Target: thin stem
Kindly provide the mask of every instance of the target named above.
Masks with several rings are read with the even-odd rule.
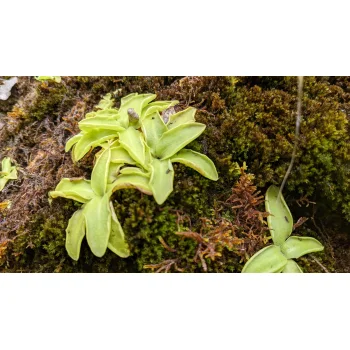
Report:
[[[299,143],[300,127],[302,119],[301,110],[302,103],[303,87],[303,77],[299,75],[298,80],[298,93],[297,112],[296,123],[295,136],[295,140],[292,155],[291,161],[288,168],[281,185],[277,199],[278,200],[279,200],[282,193],[284,187],[293,167],[296,156],[296,154]]]

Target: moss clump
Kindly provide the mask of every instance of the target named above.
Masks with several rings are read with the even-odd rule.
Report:
[[[285,78],[243,78],[237,83],[228,103],[230,107],[229,111],[221,116],[208,135],[208,145],[210,157],[215,160],[214,152],[219,158],[241,162],[246,161],[251,172],[255,174],[258,186],[264,187],[271,183],[280,184],[289,165],[294,142],[296,99],[296,79],[292,77]],[[345,217],[350,221],[350,149],[349,120],[343,109],[343,90],[338,86],[332,85],[327,81],[320,81],[313,77],[307,77],[305,80],[300,143],[294,167],[291,175],[288,180],[286,190],[296,199],[301,196],[311,196],[315,202],[325,203],[334,210],[341,208]]]

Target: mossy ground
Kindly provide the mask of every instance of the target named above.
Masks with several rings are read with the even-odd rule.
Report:
[[[218,212],[229,220],[235,220],[234,213],[227,211],[224,204],[239,178],[238,164],[246,162],[249,172],[255,175],[254,182],[263,194],[270,184],[280,184],[290,161],[294,138],[297,86],[295,77],[63,77],[61,83],[41,83],[30,77],[21,77],[8,101],[0,101],[0,159],[7,155],[13,158],[19,167],[18,181],[11,181],[0,195],[0,202],[10,200],[13,206],[0,212],[0,272],[144,272],[144,265],[156,265],[166,261],[177,261],[170,271],[202,272],[203,267],[200,261],[194,259],[198,246],[196,241],[174,234],[178,231],[200,230],[203,218],[217,220]],[[194,171],[179,164],[175,166],[175,189],[164,205],[158,206],[153,199],[134,190],[121,190],[114,195],[113,202],[131,248],[131,256],[124,260],[108,251],[103,258],[94,257],[84,240],[79,261],[73,262],[65,252],[65,230],[68,220],[79,205],[70,200],[56,199],[49,205],[47,193],[55,187],[62,177],[90,177],[93,154],[75,165],[71,161],[70,154],[63,151],[67,139],[78,132],[77,123],[108,92],[113,92],[118,105],[121,97],[133,92],[156,93],[159,100],[178,99],[181,107],[193,106],[199,109],[195,119],[208,125],[205,133],[189,146],[207,155],[216,163],[220,181],[214,182],[204,178]],[[285,197],[295,219],[307,216],[307,220],[294,234],[317,237],[325,246],[325,251],[298,259],[304,271],[313,272],[349,272],[350,224],[350,131],[349,123],[350,103],[350,80],[346,77],[306,77],[303,101],[303,119],[300,143],[296,162],[285,189]],[[207,272],[239,272],[247,258],[224,248],[220,258],[214,260],[206,259]]]

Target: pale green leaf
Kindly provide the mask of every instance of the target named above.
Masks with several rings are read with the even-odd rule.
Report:
[[[304,237],[290,236],[286,241],[281,247],[283,254],[289,259],[294,259],[309,253],[322,251],[324,248],[320,242],[314,238],[308,237]]]
[[[124,126],[124,122],[126,128],[129,124],[129,117],[127,111],[129,108],[133,108],[136,113],[137,113],[139,117],[141,117],[142,109],[150,102],[156,98],[156,94],[139,94],[135,93],[127,96],[121,99],[121,105],[119,111],[120,116],[123,123],[120,125]]]
[[[91,187],[96,195],[102,196],[105,194],[109,175],[111,152],[110,148],[105,149],[99,157],[98,157],[93,169],[91,176]]]
[[[282,271],[282,273],[303,273],[302,269],[300,267],[295,261],[290,259],[291,260],[288,260],[286,265]]]
[[[85,154],[89,152],[91,149],[108,140],[118,137],[118,133],[114,131],[110,130],[95,130],[97,131],[92,131],[83,135],[83,137],[78,141],[73,150],[73,160],[76,162],[82,158],[83,158]]]
[[[272,214],[267,217],[267,221],[274,244],[278,245],[282,245],[290,235],[293,229],[293,219],[289,209],[282,195],[278,198],[279,188],[271,184],[266,193],[265,201],[265,205],[266,211]]]
[[[133,165],[137,164],[136,163],[136,161],[132,158],[130,156],[128,152],[121,146],[116,146],[118,147],[111,147],[111,162],[114,163],[123,163]]]
[[[2,171],[3,175],[8,175],[10,173],[11,169],[11,159],[8,157],[6,157],[2,159]]]
[[[170,158],[171,162],[178,162],[192,168],[197,171],[202,175],[212,180],[217,181],[218,179],[218,175],[214,164],[207,156],[189,149],[184,149],[179,152]]]
[[[108,184],[110,184],[114,182],[116,180],[118,175],[119,175],[120,169],[120,168],[125,165],[122,163],[110,163],[108,175]]]
[[[94,197],[94,193],[91,187],[90,181],[83,179],[76,179],[78,180],[65,178],[60,181],[60,182],[56,187],[54,191],[49,192],[49,196],[52,198],[62,197],[75,200],[81,203],[86,203]]]
[[[1,177],[0,180],[0,192],[2,191],[6,184],[9,180],[4,177]]]
[[[142,130],[147,144],[150,148],[153,153],[154,153],[157,144],[162,135],[166,132],[167,132],[167,128],[158,112],[157,112],[147,116],[147,117],[142,120],[141,125]]]
[[[114,192],[121,189],[125,189],[134,188],[148,195],[152,195],[152,192],[149,186],[149,178],[146,177],[138,174],[129,174],[125,175],[121,174],[122,175],[119,175],[116,181],[115,181],[111,184],[107,186],[107,192],[110,193]]]
[[[186,123],[191,123],[195,122],[195,118],[194,117],[196,112],[196,108],[190,107],[189,108],[174,114],[170,116],[167,126],[169,130]]]
[[[84,131],[87,132],[93,131],[97,129],[111,130],[119,132],[119,131],[123,131],[124,129],[119,123],[116,119],[108,117],[101,117],[95,116],[97,117],[82,120],[79,124],[79,128]]]
[[[86,235],[89,246],[94,255],[98,257],[102,257],[105,253],[107,248],[111,230],[111,216],[109,202],[109,194],[107,194],[102,197],[94,197],[91,201],[87,203],[84,209],[84,214],[86,226]]]
[[[151,164],[151,176],[149,185],[152,191],[153,195],[155,199],[158,204],[163,204],[167,198],[173,190],[174,171],[170,159],[164,160],[159,160],[154,158]]]
[[[102,110],[109,109],[113,106],[114,102],[114,99],[113,101],[111,93],[109,93],[104,96],[96,107]]]
[[[138,175],[150,178],[150,174],[137,167],[124,167],[120,172],[121,174],[126,175]]]
[[[273,273],[280,272],[284,268],[287,263],[287,259],[282,253],[279,247],[275,245],[271,245],[262,249],[255,254],[248,260],[243,269],[241,273]]]
[[[154,112],[159,112],[159,113],[179,103],[180,102],[175,100],[173,101],[157,101],[149,103],[144,109],[143,107],[141,118],[142,119],[146,117],[151,114],[156,113]]]
[[[139,164],[144,165],[145,163],[145,147],[143,138],[142,133],[136,130],[132,127],[131,127],[119,133],[119,140],[120,144],[124,147],[132,158]]]
[[[71,148],[74,145],[83,137],[83,133],[80,133],[72,137],[66,142],[65,151],[66,152],[68,152]]]
[[[67,226],[66,231],[66,244],[65,244],[68,254],[72,259],[77,261],[79,259],[81,244],[86,232],[85,229],[85,219],[83,213],[83,208],[75,212],[70,219]]]
[[[12,166],[10,172],[6,177],[7,179],[12,180],[17,179],[18,175],[17,172],[17,168],[14,166]]]
[[[160,139],[157,145],[155,154],[157,158],[161,159],[165,159],[169,158],[179,151],[195,139],[202,134],[205,129],[206,125],[199,123],[186,123],[167,131],[163,135]]]
[[[129,256],[130,255],[130,251],[128,245],[125,240],[124,235],[124,233],[119,221],[115,213],[114,208],[111,202],[110,203],[110,208],[112,216],[111,227],[111,231],[108,244],[108,248],[113,252],[119,256],[123,258],[125,258]]]

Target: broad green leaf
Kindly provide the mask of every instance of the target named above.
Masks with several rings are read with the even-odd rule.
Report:
[[[83,137],[78,141],[73,150],[73,160],[76,162],[82,158],[83,158],[85,154],[89,152],[90,149],[95,147],[104,142],[118,136],[117,132],[110,130],[95,130],[97,131],[92,131],[83,135]]]
[[[142,119],[153,113],[157,112],[161,112],[169,108],[170,107],[175,105],[179,103],[180,102],[175,100],[173,101],[157,101],[149,103],[144,109],[143,107],[141,118]]]
[[[86,204],[83,212],[84,214],[86,226],[86,235],[89,246],[94,255],[98,257],[102,257],[105,253],[107,248],[111,230],[111,216],[109,204],[109,194],[106,194],[102,197],[96,197]]]
[[[174,128],[182,124],[195,122],[195,118],[194,117],[196,112],[196,108],[190,107],[189,108],[174,114],[170,116],[169,122],[168,122],[167,126],[169,130]]]
[[[103,117],[99,117],[95,116],[97,117],[82,120],[79,124],[79,128],[84,131],[87,132],[93,131],[97,129],[111,130],[119,132],[124,130],[124,128],[120,126],[119,122],[116,119],[108,117],[108,118]]]
[[[142,120],[141,125],[142,130],[146,141],[148,146],[149,146],[153,153],[154,153],[156,146],[162,135],[166,132],[167,132],[167,128],[158,112],[157,112],[147,116],[147,117]]]
[[[103,110],[108,109],[112,107],[114,103],[114,99],[113,101],[111,93],[109,93],[104,96],[96,107]]]
[[[153,195],[155,199],[158,204],[163,204],[167,198],[173,190],[174,171],[170,159],[164,160],[159,160],[154,158],[151,164],[151,176],[149,185],[152,191]]]
[[[91,187],[95,193],[96,194],[100,196],[104,195],[106,191],[107,183],[109,174],[111,153],[110,148],[108,148],[98,157],[93,169],[91,176]]]
[[[110,209],[112,216],[111,227],[111,231],[108,244],[108,248],[116,254],[121,257],[124,258],[128,257],[130,254],[129,248],[127,243],[126,242],[124,237],[124,233],[119,221],[115,213],[114,208],[111,202],[110,203]]]
[[[4,188],[5,186],[8,181],[9,180],[4,177],[1,177],[0,180],[0,193]]]
[[[137,164],[136,163],[136,161],[132,158],[130,156],[128,152],[121,146],[116,146],[118,147],[111,147],[111,162],[114,163],[123,163],[133,165]]]
[[[142,135],[142,133],[136,130],[132,127],[131,127],[127,129],[126,130],[119,133],[119,140],[120,144],[124,147],[132,158],[138,163],[142,165],[146,164],[145,163],[145,147]]]
[[[75,200],[81,203],[86,203],[92,199],[95,195],[91,187],[91,184],[89,180],[81,179],[76,179],[78,180],[65,178],[60,181],[60,182],[56,187],[54,191],[49,192],[49,196],[52,198],[62,197]]]
[[[188,144],[198,137],[204,131],[206,126],[200,123],[186,123],[165,132],[157,144],[155,153],[156,157],[163,160],[169,158],[178,152]]]
[[[11,161],[9,157],[6,157],[2,159],[2,172],[4,175],[8,175],[10,173],[11,169]]]
[[[122,163],[110,163],[108,175],[108,184],[110,184],[114,182],[116,180],[118,175],[119,175],[120,169],[120,168],[125,165]]]
[[[121,174],[122,175],[119,175],[116,181],[115,181],[111,184],[107,186],[107,192],[111,194],[111,193],[121,189],[125,189],[134,188],[148,195],[152,195],[152,192],[149,186],[149,178],[146,177],[138,174],[129,174],[125,175]]]
[[[135,93],[127,96],[121,99],[121,105],[119,109],[120,118],[121,122],[121,126],[128,127],[129,123],[129,117],[127,113],[127,110],[132,107],[139,116],[141,119],[141,113],[143,108],[150,102],[156,98],[156,95],[152,94],[143,94],[137,95],[139,94]]]
[[[286,265],[282,271],[282,273],[303,273],[303,272],[298,264],[293,260],[289,259]]]
[[[78,134],[72,137],[66,142],[65,151],[66,152],[68,152],[74,144],[76,144],[83,136],[83,134],[81,133]]]
[[[12,167],[9,174],[6,177],[7,179],[12,180],[17,179],[18,175],[17,177],[17,168],[14,166],[12,166]]]
[[[86,232],[85,229],[85,219],[83,213],[83,209],[79,209],[73,214],[68,223],[66,230],[66,244],[65,244],[68,254],[72,259],[77,261],[79,259],[81,244]]]
[[[214,163],[206,156],[200,153],[188,149],[184,149],[179,152],[170,158],[171,162],[178,162],[192,168],[197,171],[202,175],[212,180],[217,181],[218,179],[218,175]]]
[[[273,273],[280,272],[284,268],[287,263],[287,259],[282,253],[279,247],[275,245],[271,245],[262,249],[255,254],[248,260],[243,269],[241,273]]]
[[[285,256],[289,259],[295,259],[299,257],[309,253],[322,251],[324,248],[322,244],[317,240],[313,238],[309,237],[304,237],[290,236],[286,241],[281,247],[281,250]]]
[[[136,174],[137,175],[143,176],[149,178],[150,176],[150,174],[137,167],[124,167],[120,172],[121,174],[128,175],[128,174],[132,175]]]
[[[266,193],[265,201],[265,205],[266,211],[272,214],[267,217],[267,221],[274,244],[279,246],[283,244],[290,235],[293,229],[293,219],[289,209],[282,195],[278,198],[279,188],[271,184]]]
[[[106,119],[110,118],[116,120],[118,120],[120,117],[119,113],[117,109],[107,109],[103,110],[96,111],[95,118]]]

